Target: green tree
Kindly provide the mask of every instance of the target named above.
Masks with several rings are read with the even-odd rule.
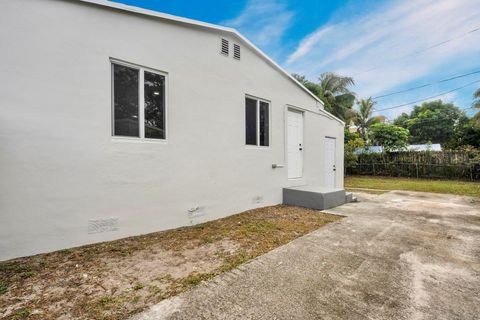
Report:
[[[369,134],[372,141],[375,144],[383,147],[386,152],[391,151],[397,149],[397,150],[404,149],[407,145],[408,140],[409,136],[409,132],[407,129],[396,126],[396,125],[384,123],[376,123],[371,126],[369,130]]]
[[[295,74],[295,73],[291,75],[299,82],[303,85],[311,92],[316,96],[318,97],[320,92],[320,88],[317,84],[310,81],[306,79],[307,78],[303,75]]]
[[[476,108],[480,109],[480,89],[477,89],[474,93],[474,99],[473,106]],[[479,126],[480,126],[480,111],[474,115],[473,120],[474,125]]]
[[[473,97],[474,95],[474,100],[473,105],[475,108],[479,108],[480,110],[480,88],[475,91]]]
[[[368,141],[368,130],[370,126],[376,123],[380,122],[378,117],[372,117],[373,110],[374,108],[375,102],[371,97],[367,99],[362,99],[357,102],[358,107],[358,111],[356,111],[354,119],[355,124],[357,125],[360,136],[366,141]]]
[[[352,109],[355,99],[355,94],[348,88],[354,85],[354,78],[341,76],[331,72],[327,72],[320,75],[318,83],[314,83],[306,79],[305,76],[294,74],[292,76],[325,103],[325,110],[331,113],[335,116],[347,122],[353,114]]]
[[[355,166],[357,163],[358,157],[355,153],[356,150],[365,146],[364,140],[360,138],[359,134],[350,132],[348,129],[345,129],[344,138],[344,163],[346,168]]]
[[[450,146],[454,148],[458,148],[462,146],[471,146],[476,148],[480,148],[480,126],[476,122],[474,117],[456,128],[455,134],[455,138]]]
[[[395,119],[393,123],[398,126],[404,128],[408,128],[408,121],[410,118],[410,117],[407,113],[403,113]]]
[[[354,85],[354,78],[341,76],[331,72],[321,73],[319,80],[319,84],[320,90],[319,97],[324,101],[326,110],[343,120],[348,120],[349,111],[352,109],[355,99],[355,94],[348,88]]]
[[[395,119],[394,124],[400,126],[409,130],[410,134],[410,143],[415,144],[427,143],[429,140],[433,143],[447,144],[451,143],[457,126],[464,124],[468,119],[464,112],[451,103],[445,103],[440,100],[435,101],[426,102],[419,106],[415,106],[410,115],[404,114]]]

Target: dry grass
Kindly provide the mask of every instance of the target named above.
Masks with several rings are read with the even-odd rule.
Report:
[[[274,206],[249,211],[199,225],[134,237],[8,261],[0,264],[0,317],[7,319],[124,319],[162,300],[189,289],[202,281],[229,270],[292,240],[340,218],[313,210],[287,206]]]

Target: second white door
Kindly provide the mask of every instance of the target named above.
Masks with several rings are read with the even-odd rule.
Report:
[[[289,109],[287,113],[287,136],[288,134],[287,141],[288,145],[287,149],[288,157],[287,161],[288,169],[288,178],[301,178],[303,174],[303,147],[304,149],[303,140],[303,113]]]
[[[336,163],[336,139],[329,137],[325,137],[324,148],[324,171],[325,183],[324,181],[325,186],[331,188],[335,188]]]

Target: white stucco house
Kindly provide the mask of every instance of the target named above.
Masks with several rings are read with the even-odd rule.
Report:
[[[343,122],[325,111],[321,102],[236,30],[101,0],[10,0],[2,2],[0,13],[0,111],[0,260],[179,227],[215,219],[256,207],[285,203],[284,188],[303,186],[310,190],[343,192]]]

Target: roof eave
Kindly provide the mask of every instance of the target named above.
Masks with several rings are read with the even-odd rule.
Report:
[[[279,65],[234,28],[226,27],[191,19],[163,13],[156,11],[146,9],[111,1],[101,0],[79,0],[83,2],[116,9],[159,18],[162,19],[176,22],[203,28],[207,28],[232,34],[239,38],[255,52],[263,58],[274,67],[297,85],[324,107],[323,101],[316,96]],[[318,108],[324,115],[345,125],[344,121],[336,117],[322,108]]]

